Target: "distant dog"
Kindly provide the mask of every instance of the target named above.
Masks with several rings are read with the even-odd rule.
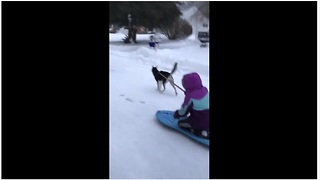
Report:
[[[174,80],[172,76],[172,74],[176,71],[177,65],[177,63],[175,63],[173,68],[171,72],[171,73],[164,71],[160,71],[156,68],[158,67],[152,67],[152,72],[155,79],[157,83],[157,87],[160,92],[163,92],[165,91],[165,86],[168,81],[174,89],[175,91],[176,96],[177,94],[177,92],[174,84]],[[161,85],[163,86],[163,90],[161,91]]]

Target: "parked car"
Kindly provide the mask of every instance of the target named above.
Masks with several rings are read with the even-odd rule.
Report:
[[[148,33],[148,29],[142,26],[138,26],[137,29],[137,34],[147,34]]]
[[[109,25],[109,33],[116,33],[118,29],[117,26],[113,25]]]
[[[198,32],[198,39],[201,43],[200,47],[206,47],[208,42],[209,42],[209,32]]]
[[[198,40],[203,43],[208,42],[209,42],[209,32],[198,32]]]

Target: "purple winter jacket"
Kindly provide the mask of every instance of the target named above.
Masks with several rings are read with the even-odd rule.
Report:
[[[188,115],[190,113],[188,120],[190,124],[194,129],[201,130],[205,130],[209,132],[209,93],[207,88],[202,85],[202,81],[200,77],[197,73],[195,73],[185,74],[182,80],[183,87],[185,88],[185,97],[184,101],[180,110],[178,110],[178,114],[180,117],[184,117]]]

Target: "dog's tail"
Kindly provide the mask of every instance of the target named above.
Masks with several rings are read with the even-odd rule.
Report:
[[[170,74],[171,75],[176,71],[177,67],[177,62],[175,62],[174,66]]]

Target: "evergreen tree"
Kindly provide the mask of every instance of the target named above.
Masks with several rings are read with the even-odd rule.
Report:
[[[113,2],[109,2],[109,24],[115,24],[121,26],[127,26],[128,22],[127,15],[130,14],[134,17],[136,26],[144,26],[148,28],[156,28],[169,27],[173,25],[173,24],[179,17],[182,14],[178,8],[176,4],[180,2],[146,2],[142,1],[138,2],[129,1],[125,2],[117,2],[111,1]]]

